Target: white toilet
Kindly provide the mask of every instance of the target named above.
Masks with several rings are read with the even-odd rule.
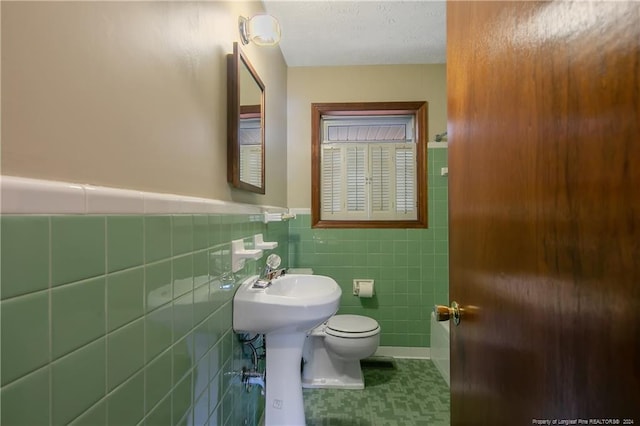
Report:
[[[303,359],[302,384],[303,388],[329,388],[364,389],[364,380],[359,360],[373,355],[379,346],[380,326],[374,319],[368,317],[356,315],[335,315],[327,321],[312,330],[308,336],[303,349]]]

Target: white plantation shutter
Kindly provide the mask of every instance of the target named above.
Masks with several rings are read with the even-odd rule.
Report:
[[[346,178],[346,210],[349,212],[364,212],[366,207],[366,195],[365,190],[367,168],[366,159],[366,146],[355,145],[357,146],[348,146],[343,149],[346,151],[346,168],[345,172]]]
[[[262,147],[259,145],[240,145],[240,180],[255,186],[262,186]]]
[[[342,183],[343,179],[342,160],[342,149],[328,146],[322,148],[322,166],[321,171],[322,175],[321,196],[321,200],[322,214],[327,213],[331,214],[341,212],[343,203],[342,196]]]
[[[391,175],[393,168],[391,150],[393,146],[378,145],[370,146],[371,168],[371,187],[370,191],[371,195],[371,206],[372,214],[379,212],[389,212],[392,208],[392,198]]]
[[[396,186],[395,190],[396,208],[396,212],[406,214],[416,211],[416,172],[415,145],[412,146],[397,146],[395,152],[395,176]]]
[[[334,117],[324,120],[321,162],[321,219],[337,220],[417,220],[416,193],[416,142],[413,138],[413,116],[394,116],[392,117]]]
[[[241,118],[238,138],[240,146],[240,180],[258,187],[262,186],[262,163],[261,122],[260,118]]]

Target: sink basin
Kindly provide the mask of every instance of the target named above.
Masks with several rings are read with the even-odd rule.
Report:
[[[276,332],[301,332],[308,331],[328,319],[338,310],[342,290],[332,278],[319,275],[304,275],[290,274],[274,279],[269,287],[263,289],[251,287],[258,276],[249,277],[238,289],[233,299],[233,327],[235,331],[242,332],[266,334]]]

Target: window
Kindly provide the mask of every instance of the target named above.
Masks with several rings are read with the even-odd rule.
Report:
[[[312,104],[312,226],[319,227],[426,227],[426,102],[393,102],[379,103]]]
[[[414,139],[414,117],[410,115],[377,117],[323,117],[321,139],[321,190],[322,194],[320,216],[322,220],[415,220],[417,216],[415,163],[416,159],[416,145]]]

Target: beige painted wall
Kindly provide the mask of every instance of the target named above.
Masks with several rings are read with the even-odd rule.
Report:
[[[217,199],[278,206],[286,206],[286,136],[287,68],[279,48],[260,48],[250,45],[243,49],[266,85],[267,155],[266,195],[257,195],[231,189],[226,180],[226,54],[232,52],[232,42],[239,41],[237,19],[263,10],[260,2],[2,2],[2,109],[1,174],[197,196]]]
[[[292,208],[309,208],[311,204],[310,194],[311,190],[311,103],[324,102],[409,101],[427,101],[429,114],[428,127],[429,140],[433,140],[434,135],[446,131],[446,66],[442,64],[431,65],[356,66],[352,67],[294,67],[288,69],[288,128],[287,132],[288,144],[288,206]]]

